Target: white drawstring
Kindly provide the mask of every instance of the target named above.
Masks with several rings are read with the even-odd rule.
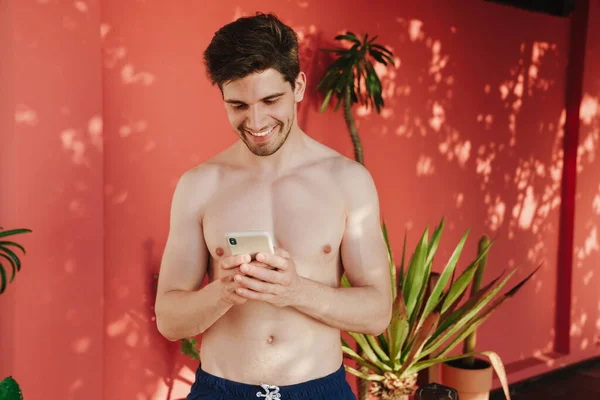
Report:
[[[281,399],[281,395],[279,392],[280,388],[278,386],[263,384],[259,385],[267,392],[265,393],[257,392],[256,395],[258,397],[263,397],[267,400],[276,400]],[[272,393],[271,390],[275,390]]]

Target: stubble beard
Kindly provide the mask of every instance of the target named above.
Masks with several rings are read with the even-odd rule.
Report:
[[[256,156],[263,157],[272,155],[280,149],[286,141],[291,131],[296,114],[294,110],[293,116],[287,127],[282,121],[277,121],[276,127],[274,129],[280,130],[276,133],[277,137],[272,137],[267,143],[253,143],[252,139],[248,139],[246,135],[252,135],[243,128],[245,127],[240,127],[241,135],[243,141],[251,152]]]

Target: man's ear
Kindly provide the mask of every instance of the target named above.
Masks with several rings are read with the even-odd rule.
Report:
[[[295,85],[294,94],[295,102],[299,103],[303,100],[305,91],[306,89],[306,76],[304,72],[300,72],[297,77],[295,81]]]

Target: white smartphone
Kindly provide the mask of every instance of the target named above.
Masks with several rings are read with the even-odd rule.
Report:
[[[265,231],[246,231],[244,232],[231,232],[226,234],[226,239],[231,255],[246,254],[250,254],[254,260],[256,254],[260,252],[274,254],[273,240],[269,232]]]

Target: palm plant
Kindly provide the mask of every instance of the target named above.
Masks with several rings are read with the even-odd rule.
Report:
[[[474,276],[480,262],[487,254],[493,242],[482,248],[475,260],[470,263],[458,277],[454,280],[457,263],[468,235],[468,230],[463,236],[434,284],[430,286],[432,264],[439,242],[445,221],[443,218],[430,239],[427,227],[405,269],[406,235],[404,241],[400,267],[397,274],[384,224],[384,235],[388,248],[390,273],[392,277],[393,307],[392,319],[386,331],[377,337],[370,335],[348,332],[362,350],[362,355],[358,354],[342,339],[344,353],[362,367],[369,370],[368,374],[346,366],[346,370],[365,381],[371,382],[371,393],[383,399],[401,399],[414,392],[418,372],[433,365],[467,357],[476,354],[487,356],[499,377],[506,397],[510,399],[506,375],[500,357],[494,352],[473,352],[450,356],[451,351],[486,320],[504,301],[513,296],[529,280],[539,267],[504,294],[498,294],[516,272],[518,267],[497,277],[461,304],[461,300]],[[344,287],[351,287],[345,275],[341,282]]]
[[[336,36],[334,40],[343,41],[349,41],[353,45],[349,48],[323,49],[327,52],[332,52],[339,56],[328,68],[326,73],[317,86],[318,89],[325,93],[325,98],[319,111],[324,112],[334,94],[338,99],[334,111],[338,110],[339,106],[343,104],[345,120],[349,130],[355,152],[355,160],[364,165],[362,146],[352,113],[352,104],[359,103],[368,107],[375,107],[378,114],[384,105],[384,101],[382,97],[382,86],[374,67],[373,60],[385,65],[389,63],[393,65],[392,52],[381,45],[374,42],[377,36],[369,39],[366,33],[361,41],[352,31],[345,34]]]
[[[19,249],[25,254],[25,248],[16,242],[5,240],[4,238],[14,235],[30,232],[32,231],[28,229],[16,229],[3,231],[1,226],[0,229],[0,258],[6,260],[11,267],[12,271],[10,279],[8,282],[12,282],[16,276],[16,272],[21,270],[21,262],[19,257],[10,247],[15,247]],[[21,390],[17,382],[11,377],[7,377],[0,382],[0,400],[22,400],[22,395]],[[4,292],[7,286],[7,274],[1,259],[0,261],[0,295]]]
[[[0,258],[7,260],[12,270],[11,276],[8,282],[12,282],[16,276],[16,272],[21,270],[21,262],[18,256],[11,248],[12,247],[20,249],[25,255],[25,248],[16,242],[4,240],[5,237],[30,232],[32,231],[28,229],[16,229],[3,231],[1,226],[0,228]],[[7,286],[7,274],[1,259],[0,261],[0,295],[4,292]]]

